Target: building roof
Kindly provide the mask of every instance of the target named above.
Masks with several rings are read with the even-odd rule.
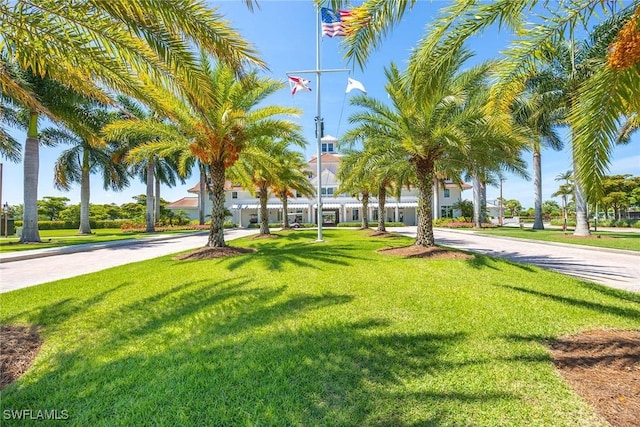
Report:
[[[234,190],[238,190],[242,189],[242,186],[238,184],[234,184],[229,181],[225,181],[224,190],[227,191]],[[187,192],[192,193],[198,194],[199,192],[199,183],[196,183],[195,185],[187,190]]]
[[[181,209],[189,208],[196,209],[198,208],[198,197],[184,197],[174,202],[170,203],[165,206],[166,208]]]
[[[341,159],[339,155],[328,153],[323,153],[321,157],[321,161],[322,163],[327,162],[332,162],[337,163],[341,161]],[[312,156],[308,163],[311,164],[315,164],[317,161],[317,156]]]

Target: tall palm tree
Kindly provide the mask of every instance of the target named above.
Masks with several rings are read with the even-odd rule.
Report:
[[[146,199],[145,232],[155,232],[155,223],[158,218],[160,197],[158,184],[162,181],[169,185],[175,185],[176,180],[175,165],[171,158],[160,157],[156,153],[132,154],[135,148],[150,141],[155,141],[167,135],[167,127],[171,128],[172,124],[155,111],[150,111],[134,100],[120,95],[118,99],[121,110],[121,118],[107,123],[102,130],[106,138],[120,145],[119,156],[122,162],[130,166],[131,174],[139,176],[146,185]],[[190,169],[184,172],[190,173]]]
[[[165,126],[166,134],[160,140],[143,144],[132,151],[132,155],[141,156],[154,153],[162,157],[179,156],[180,172],[184,174],[196,159],[206,165],[208,191],[212,194],[211,226],[207,246],[212,247],[225,247],[223,224],[225,214],[224,202],[225,198],[224,187],[226,171],[238,160],[240,154],[251,141],[260,138],[289,138],[300,130],[300,126],[287,118],[299,115],[299,109],[274,105],[263,105],[263,101],[270,95],[285,87],[284,82],[265,77],[259,77],[257,71],[253,70],[238,78],[233,69],[222,63],[211,64],[204,55],[201,60],[207,79],[199,86],[191,88],[188,96],[182,99],[173,98],[171,111],[168,115],[175,124],[173,127]]]
[[[132,2],[128,0],[97,1],[88,0],[60,6],[59,0],[43,0],[36,2],[0,2],[0,59],[0,82],[3,94],[31,112],[24,152],[24,215],[22,241],[40,241],[37,222],[37,189],[39,152],[37,138],[37,126],[39,115],[44,114],[54,121],[64,121],[65,117],[45,103],[30,81],[21,77],[21,71],[40,79],[59,82],[79,93],[106,103],[111,101],[110,92],[117,91],[130,95],[154,105],[161,105],[162,100],[153,98],[149,85],[163,85],[180,90],[183,86],[196,85],[202,77],[193,44],[240,72],[247,64],[264,66],[252,46],[241,38],[227,23],[222,15],[207,7],[199,0],[148,0]]]
[[[460,68],[471,55],[469,51],[461,49],[447,67],[440,69],[440,76],[431,76],[439,82],[430,86],[427,94],[424,87],[415,87],[415,82],[408,73],[401,74],[394,64],[385,70],[387,81],[386,89],[393,106],[365,96],[357,96],[351,99],[352,104],[365,108],[364,112],[355,113],[349,120],[357,125],[343,136],[343,141],[352,142],[366,138],[398,141],[404,152],[403,158],[413,167],[416,186],[419,190],[417,235],[415,244],[421,246],[435,246],[432,218],[433,193],[432,189],[437,165],[451,158],[464,158],[470,151],[474,141],[479,141],[478,132],[483,129],[485,139],[492,140],[494,131],[500,129],[488,121],[481,108],[476,108],[474,92],[480,89],[490,70],[485,64],[460,73]],[[414,93],[423,93],[417,98]]]
[[[104,143],[100,144],[92,143],[85,137],[75,134],[72,129],[61,128],[45,128],[40,135],[41,143],[52,145],[69,144],[70,148],[63,151],[56,162],[54,168],[54,187],[68,191],[73,183],[79,183],[81,187],[80,202],[80,215],[79,234],[91,234],[90,218],[90,176],[97,171],[101,172],[104,189],[120,190],[129,185],[127,170],[125,166],[113,161],[114,147],[109,146]],[[98,135],[104,124],[113,118],[112,114],[98,107],[88,107],[84,114],[84,122],[93,127],[95,135]]]
[[[561,150],[564,144],[555,128],[563,123],[564,117],[564,110],[561,103],[561,89],[552,72],[547,72],[543,69],[538,72],[529,80],[524,93],[515,100],[513,110],[516,122],[523,126],[528,132],[529,145],[533,154],[534,202],[534,220],[533,229],[544,229],[542,213],[542,187],[541,152],[543,147],[547,147],[557,151]]]
[[[411,58],[409,69],[414,81],[422,81],[425,88],[436,82],[432,77],[439,75],[438,69],[447,68],[461,46],[470,38],[497,24],[517,35],[505,52],[501,67],[501,81],[494,87],[493,104],[504,112],[510,109],[513,99],[524,89],[528,76],[535,73],[537,59],[551,46],[561,46],[565,40],[574,40],[577,31],[600,16],[612,16],[599,31],[601,39],[617,37],[617,45],[626,45],[629,49],[606,49],[610,43],[605,44],[599,60],[592,63],[594,73],[580,85],[579,96],[573,110],[569,113],[573,134],[575,172],[581,187],[592,197],[597,198],[602,191],[602,179],[606,172],[621,115],[640,112],[640,75],[639,46],[633,44],[636,25],[640,0],[625,3],[625,9],[616,10],[614,2],[579,0],[568,2],[549,2],[537,0],[501,0],[490,2],[456,0],[440,10],[439,17],[431,22]],[[398,2],[382,0],[365,0],[358,10],[357,31],[349,31],[343,41],[347,58],[363,67],[372,50],[380,47],[388,33],[417,0]],[[347,5],[347,0],[322,1],[337,9]],[[536,25],[529,25],[529,15],[535,6],[538,19]]]

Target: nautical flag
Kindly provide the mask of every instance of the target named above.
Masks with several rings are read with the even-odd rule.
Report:
[[[322,36],[335,37],[341,37],[345,36],[345,26],[343,20],[351,16],[351,11],[341,10],[337,13],[334,10],[326,8],[321,8]]]
[[[360,82],[354,79],[350,78],[348,78],[348,82],[347,87],[345,93],[349,93],[351,90],[356,89],[361,91],[366,94],[366,91],[364,85]]]
[[[298,90],[305,90],[311,92],[311,88],[307,87],[310,82],[310,80],[295,76],[289,76],[289,81],[292,93],[292,95],[295,95]]]

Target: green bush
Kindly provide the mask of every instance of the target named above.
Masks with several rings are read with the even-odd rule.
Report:
[[[361,221],[356,221],[358,222],[341,222],[337,224],[337,227],[360,227],[361,225]]]

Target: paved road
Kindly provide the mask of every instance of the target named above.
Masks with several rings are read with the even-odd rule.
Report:
[[[71,246],[60,248],[9,253],[0,255],[0,293],[102,270],[108,268],[188,250],[204,246],[207,240],[207,233],[198,233],[194,235],[182,236],[162,236],[137,240],[133,243],[122,241],[109,242],[104,244],[84,245]],[[250,234],[255,234],[258,230],[237,229],[225,230],[225,240],[230,240]]]
[[[495,257],[505,258],[513,261],[530,264],[612,287],[640,293],[640,252],[610,250],[583,246],[498,237],[477,234],[471,231],[435,229],[434,233],[436,238],[436,243],[456,248],[480,253]],[[397,227],[388,230],[415,238],[416,232],[416,227]]]
[[[640,293],[640,254],[629,251],[616,251],[548,243],[479,235],[469,231],[452,231],[435,229],[436,243],[524,263],[532,264],[616,288]],[[60,248],[57,254],[50,250],[34,251],[35,256],[49,255],[36,259],[10,261],[10,257],[25,256],[17,253],[0,255],[0,293],[12,290],[88,273],[112,267],[165,255],[203,246],[207,237],[201,234],[174,238],[167,240],[151,239],[124,246],[122,242],[112,242],[108,245],[100,245],[92,249],[75,247]],[[224,232],[226,240],[256,233],[257,230],[235,229]],[[401,227],[388,229],[397,233],[415,237],[416,227]],[[81,250],[86,252],[71,252]]]

